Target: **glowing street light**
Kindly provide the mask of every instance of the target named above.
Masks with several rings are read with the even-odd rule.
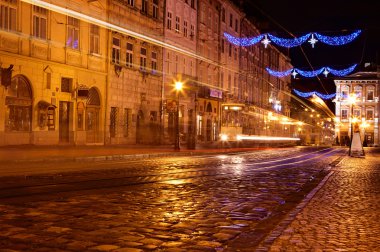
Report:
[[[180,93],[183,87],[183,83],[180,81],[176,81],[175,84],[175,88],[177,95],[177,112],[176,129],[175,144],[174,149],[176,150],[180,150],[180,139],[179,118],[180,112],[179,114],[180,104]]]

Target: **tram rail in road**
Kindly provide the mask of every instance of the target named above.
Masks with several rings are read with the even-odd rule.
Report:
[[[210,166],[203,167],[208,164],[202,164],[195,168],[191,165],[192,168],[186,169],[178,169],[168,172],[159,172],[147,174],[142,176],[138,174],[129,174],[126,176],[118,176],[106,178],[96,178],[57,182],[45,181],[45,183],[29,185],[16,185],[0,188],[0,199],[7,199],[19,197],[23,197],[41,195],[51,195],[57,193],[99,189],[120,187],[140,185],[151,183],[167,183],[178,180],[192,181],[209,177],[228,176],[235,176],[234,168],[235,162],[225,162],[219,167],[214,164]],[[333,163],[340,161],[343,153],[342,149],[327,148],[319,150],[305,153],[299,155],[256,162],[250,161],[243,164],[246,166],[246,173],[250,175],[258,172],[276,169],[288,169],[295,168],[299,165],[314,161],[323,157],[334,155],[340,155]],[[235,157],[246,157],[250,154],[241,154],[227,154],[228,158]],[[196,157],[192,156],[192,158],[206,159],[211,157],[200,156]],[[227,155],[214,155],[213,158],[221,158]],[[120,168],[124,170],[129,168]]]

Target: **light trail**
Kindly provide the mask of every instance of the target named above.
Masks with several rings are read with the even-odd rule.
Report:
[[[71,16],[84,21],[95,24],[101,27],[127,35],[129,35],[142,40],[159,46],[164,47],[183,54],[193,57],[206,62],[210,64],[217,65],[219,66],[219,64],[213,61],[189,51],[173,45],[166,43],[162,41],[139,33],[116,25],[81,13],[52,4],[39,0],[20,0],[23,2],[42,7],[58,13]]]

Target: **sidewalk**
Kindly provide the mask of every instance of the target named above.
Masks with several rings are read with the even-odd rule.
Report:
[[[255,150],[259,149],[258,147],[252,148],[217,148],[213,147],[207,148],[199,148],[195,150],[190,150],[185,147],[181,147],[181,150],[174,150],[173,146],[168,145],[162,146],[130,145],[94,146],[96,145],[86,146],[59,145],[49,146],[42,146],[27,145],[23,146],[18,146],[0,147],[0,166],[8,163],[27,162],[34,162],[55,161],[59,162],[64,161],[97,161],[114,160],[131,159],[157,157],[174,156],[200,155],[214,153],[238,152]]]
[[[296,207],[266,238],[256,251],[271,251],[275,252],[282,251],[380,251],[380,227],[379,223],[380,215],[380,150],[373,149],[367,153],[365,159],[349,157],[344,158],[340,164],[332,169],[328,176]]]

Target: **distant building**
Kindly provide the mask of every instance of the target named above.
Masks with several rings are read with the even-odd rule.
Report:
[[[346,77],[334,80],[336,87],[335,111],[336,115],[335,129],[338,143],[342,145],[349,145],[353,129],[358,128],[360,132],[361,139],[364,146],[379,146],[379,98],[380,92],[379,77],[379,73],[374,70],[372,71],[364,71],[356,73]]]

